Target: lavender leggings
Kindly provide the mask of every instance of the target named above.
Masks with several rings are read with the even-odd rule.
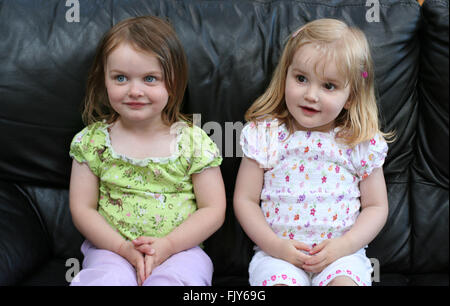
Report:
[[[137,286],[136,272],[135,268],[124,258],[108,250],[98,249],[86,240],[82,245],[81,250],[84,255],[83,268],[72,281],[71,286]],[[153,270],[151,274],[143,283],[144,286],[210,286],[212,278],[213,268],[212,262],[206,253],[200,247],[195,247],[173,255],[160,265]]]

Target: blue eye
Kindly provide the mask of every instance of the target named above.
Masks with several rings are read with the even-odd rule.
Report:
[[[147,76],[144,78],[145,82],[154,82],[156,80],[155,77],[151,76]]]
[[[121,83],[122,82],[124,82],[128,79],[123,75],[118,75],[117,77],[116,75],[116,80]]]

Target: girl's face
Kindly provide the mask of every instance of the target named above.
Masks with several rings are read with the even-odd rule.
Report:
[[[112,107],[120,116],[121,120],[126,120],[130,122],[161,122],[161,113],[168,101],[169,95],[165,85],[163,72],[161,66],[157,57],[149,53],[140,52],[128,44],[122,43],[115,49],[110,54],[107,58],[105,69],[105,83],[110,103]]]
[[[288,68],[286,79],[285,92],[285,98],[288,110],[295,120],[298,129],[303,130],[313,130],[326,132],[334,128],[334,124],[335,120],[343,108],[348,109],[349,105],[348,100],[350,92],[349,86],[345,84],[345,79],[339,75],[336,65],[332,62],[326,62],[322,60],[322,53],[317,48],[315,44],[307,44],[302,47],[295,53],[291,64]]]

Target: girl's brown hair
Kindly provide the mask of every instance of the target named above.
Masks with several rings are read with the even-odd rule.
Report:
[[[187,84],[188,76],[187,60],[181,43],[172,27],[168,22],[153,16],[144,16],[123,20],[111,28],[102,38],[97,48],[93,64],[88,77],[84,107],[82,115],[83,122],[87,125],[104,120],[108,123],[114,122],[119,116],[110,105],[105,84],[105,67],[107,58],[113,50],[123,43],[129,44],[137,50],[155,55],[158,59],[163,70],[165,86],[169,94],[168,102],[161,115],[164,123],[170,125],[178,121],[185,121],[190,123],[190,119],[180,112],[181,105]]]
[[[359,29],[347,26],[344,22],[334,19],[319,19],[306,24],[291,35],[286,44],[280,61],[277,66],[272,79],[267,89],[251,106],[245,114],[246,121],[255,121],[269,117],[278,119],[281,124],[285,123],[291,134],[295,129],[294,120],[288,111],[285,101],[285,89],[287,72],[295,54],[301,47],[310,44],[315,44],[326,62],[334,62],[339,72],[345,79],[350,88],[349,101],[351,106],[347,109],[343,109],[335,121],[337,127],[341,127],[340,131],[336,136],[337,140],[343,142],[352,147],[364,141],[370,140],[377,132],[389,139],[394,133],[384,133],[379,130],[378,112],[374,89],[374,71],[368,42],[363,32]]]

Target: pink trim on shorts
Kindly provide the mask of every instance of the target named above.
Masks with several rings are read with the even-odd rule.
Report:
[[[281,281],[279,280],[283,281],[279,283],[283,284],[292,285],[300,285],[295,278],[291,277],[289,277],[285,274],[274,274],[276,275],[272,275],[269,279],[262,281],[261,285],[263,286],[267,286],[270,285],[271,281],[273,283],[278,280]]]
[[[339,269],[332,273],[328,274],[328,275],[325,280],[322,280],[319,284],[319,286],[325,286],[332,280],[336,277],[339,276],[345,276],[350,278],[354,281],[360,286],[369,286],[364,282],[363,282],[359,276],[355,274],[350,270],[342,271],[344,270]]]

